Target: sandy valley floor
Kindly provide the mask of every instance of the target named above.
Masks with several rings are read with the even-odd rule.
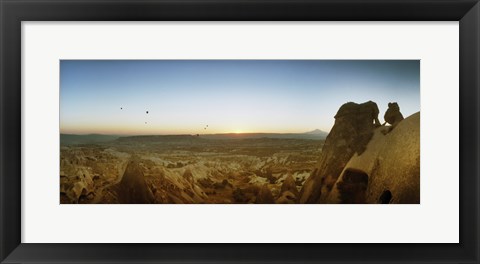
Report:
[[[324,140],[263,138],[237,139],[212,139],[189,135],[181,136],[128,137],[102,143],[88,144],[61,144],[60,199],[61,203],[293,203],[298,196],[298,192],[316,164],[323,144]]]

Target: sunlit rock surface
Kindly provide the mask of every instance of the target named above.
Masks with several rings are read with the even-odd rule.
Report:
[[[326,200],[331,203],[420,203],[420,113],[418,112],[399,122],[395,129],[384,135],[382,130],[387,129],[383,127],[376,129],[374,136],[367,146],[366,150],[360,155],[354,155],[347,164],[341,174],[332,191]]]

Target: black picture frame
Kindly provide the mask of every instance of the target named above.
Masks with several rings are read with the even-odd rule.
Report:
[[[0,189],[0,262],[5,263],[123,263],[127,262],[138,263],[168,262],[185,263],[251,263],[255,262],[304,263],[369,263],[373,262],[398,263],[479,263],[480,256],[479,237],[479,144],[480,4],[477,0],[280,0],[116,0],[0,0],[0,53],[0,101]],[[298,21],[459,21],[460,31],[460,142],[460,243],[456,244],[29,244],[21,243],[21,111],[21,21],[146,21],[150,20],[197,21]]]

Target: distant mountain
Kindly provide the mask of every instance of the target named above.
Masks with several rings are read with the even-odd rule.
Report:
[[[328,132],[323,131],[319,129],[315,129],[315,130],[303,133],[305,134],[312,135],[324,135],[326,137],[328,134]]]
[[[119,136],[112,135],[94,134],[81,135],[73,134],[60,134],[60,143],[64,145],[81,144],[87,144],[100,143],[107,142],[115,140],[119,138]]]

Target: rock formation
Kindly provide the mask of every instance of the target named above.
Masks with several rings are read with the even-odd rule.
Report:
[[[372,139],[367,146],[366,150],[360,155],[354,155],[346,165],[340,177],[326,199],[327,203],[400,203],[407,204],[420,202],[420,113],[418,112],[398,123],[397,127],[389,133],[385,135],[382,133],[382,129],[377,129]]]
[[[299,193],[296,186],[296,182],[294,178],[293,178],[291,174],[289,174],[285,179],[281,187],[279,196],[276,201],[276,203],[281,204],[287,204],[296,203],[297,198],[298,200],[298,195]]]
[[[290,192],[296,196],[298,196],[299,193],[296,186],[296,182],[294,178],[293,178],[291,174],[289,174],[285,179],[282,185],[280,193],[282,194],[283,193],[287,191],[289,191]]]
[[[404,119],[399,110],[398,104],[389,103],[389,109],[385,115],[388,123],[396,125],[395,130],[390,129],[394,126],[386,127],[373,124],[371,113],[376,111],[368,112],[368,108],[372,109],[376,108],[376,104],[372,102],[361,104],[347,103],[340,108],[336,116],[335,124],[326,141],[317,167],[307,180],[302,188],[298,202],[303,203],[420,203],[420,112]]]
[[[350,102],[342,105],[335,116],[335,123],[326,139],[317,167],[306,181],[300,193],[299,203],[321,203],[325,194],[330,192],[346,164],[355,153],[362,153],[370,140],[376,127],[380,125],[378,118],[379,109],[376,103],[370,101],[360,104]]]
[[[78,203],[87,198],[91,198],[94,192],[94,184],[93,179],[90,173],[87,169],[82,167],[74,170],[73,176],[68,177],[64,176],[60,177],[60,191],[62,200],[71,203]]]
[[[261,188],[256,199],[256,203],[259,204],[271,204],[275,203],[273,196],[269,188],[268,189],[268,184],[266,184],[261,187]]]
[[[400,108],[396,102],[394,102],[388,104],[388,108],[384,115],[384,119],[385,121],[384,125],[387,123],[391,124],[394,128],[400,121],[402,121],[404,118],[400,111]]]

